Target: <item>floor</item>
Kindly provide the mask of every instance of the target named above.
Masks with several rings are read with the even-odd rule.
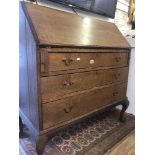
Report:
[[[126,123],[120,123],[118,119],[120,113],[118,110],[114,109],[112,111],[108,111],[94,116],[93,117],[82,121],[78,123],[73,125],[73,128],[67,128],[63,131],[60,131],[52,136],[51,139],[47,145],[46,148],[45,154],[50,154],[55,155],[55,154],[59,155],[64,154],[78,154],[89,155],[93,154],[100,155],[134,155],[135,153],[135,134],[134,130],[135,122],[135,118],[133,115],[126,113],[125,114],[126,119]],[[24,137],[19,140],[20,145],[19,146],[19,155],[37,155],[35,148],[29,136],[29,131],[25,126],[24,131]],[[58,141],[56,137],[61,137],[61,142],[57,143]],[[63,135],[66,134],[69,136],[69,140],[68,138],[66,139]],[[84,139],[86,143],[81,143],[80,139]],[[66,147],[69,148],[67,152]],[[89,135],[91,136],[85,136],[87,135],[85,134]],[[74,146],[78,146],[79,150],[78,148]],[[90,145],[85,145],[85,144],[89,144]],[[73,132],[69,132],[69,130],[71,131]],[[70,134],[74,132],[74,134]]]
[[[108,152],[106,155],[135,155],[135,135],[134,131],[132,132],[119,143],[115,146],[109,151]]]
[[[135,134],[133,130],[132,132],[121,141],[119,143],[106,153],[106,155],[135,155]],[[26,155],[22,148],[20,146],[19,151],[19,155]]]

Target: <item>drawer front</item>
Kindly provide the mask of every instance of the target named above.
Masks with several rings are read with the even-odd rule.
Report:
[[[112,104],[112,102],[121,100],[125,98],[126,94],[126,83],[120,85],[116,85],[102,89],[100,89],[94,90],[88,93],[84,93],[80,95],[75,96],[65,99],[59,100],[54,102],[50,102],[46,104],[43,104],[43,128],[45,129],[53,126],[63,122],[68,121],[77,117],[88,113],[95,110],[95,109],[103,107],[109,104]]]
[[[110,69],[104,70],[100,70],[87,72],[71,74],[67,74],[56,76],[42,77],[41,80],[41,85],[42,89],[41,90],[42,98],[42,102],[48,102],[56,99],[66,94],[78,91],[80,91],[88,89],[95,87],[103,86],[103,85],[121,81],[127,81],[128,75],[128,67],[126,67],[122,68]]]
[[[119,53],[121,52],[115,53],[53,53],[47,52],[46,55],[40,60],[47,61],[43,64],[46,65],[45,70],[44,69],[40,69],[44,72],[61,71],[77,69],[93,68],[100,67],[119,66],[127,66],[128,64],[128,53]],[[40,66],[43,68],[43,65]]]

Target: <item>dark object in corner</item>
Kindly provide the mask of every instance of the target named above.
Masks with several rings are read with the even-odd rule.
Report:
[[[85,11],[90,12],[101,15],[106,17],[113,18],[115,17],[115,13],[116,9],[117,0],[48,0],[56,3],[60,3],[59,4],[78,9]]]
[[[135,30],[135,21],[134,21],[131,23],[132,25],[131,29],[134,30]]]

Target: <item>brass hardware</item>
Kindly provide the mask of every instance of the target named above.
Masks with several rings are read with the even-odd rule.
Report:
[[[119,62],[121,59],[121,57],[117,57],[115,58],[116,62]]]
[[[69,66],[73,61],[74,60],[70,58],[66,58],[66,59],[61,60],[65,63],[66,66]]]
[[[72,107],[66,107],[68,108],[64,108],[65,113],[70,113],[72,109]]]
[[[66,81],[64,81],[63,84],[65,86],[69,86],[69,83]]]
[[[113,91],[113,96],[119,95],[118,94],[118,92],[116,90],[114,93]]]
[[[119,78],[121,74],[119,73],[120,74],[115,74],[113,75],[115,79],[118,79]]]
[[[115,73],[114,75],[114,78],[117,79],[118,79],[118,77]]]
[[[97,75],[99,75],[99,72],[97,71],[94,73]]]
[[[73,85],[73,82],[69,81],[64,81],[63,84],[64,87]]]

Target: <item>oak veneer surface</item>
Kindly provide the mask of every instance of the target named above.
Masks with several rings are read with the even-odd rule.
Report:
[[[52,9],[50,8],[45,7],[26,3],[26,7],[28,17],[29,16],[35,31],[37,40],[39,45],[48,45],[81,46],[103,47],[128,48],[129,48],[129,46],[125,39],[121,34],[118,29],[113,23],[101,21],[86,17],[82,17],[69,13]]]
[[[71,69],[88,68],[94,68],[104,66],[102,67],[115,66],[127,66],[128,62],[128,54],[127,52],[123,53],[119,52],[119,53],[82,53],[48,53],[47,56],[48,65],[47,68],[48,72],[52,71],[67,70]]]
[[[66,99],[59,100],[54,102],[50,102],[43,105],[43,127],[44,129],[72,119],[85,114],[97,108],[106,106],[106,105],[110,104],[115,101],[118,101],[122,99],[125,99],[126,91],[126,83],[122,83],[124,84],[115,85],[107,88],[97,89],[89,92],[74,96],[66,98]]]
[[[42,102],[44,103],[49,101],[56,100],[60,98],[66,94],[78,91],[89,89],[96,87],[103,86],[107,84],[115,83],[121,81],[126,82],[128,75],[128,67],[123,67],[125,68],[117,68],[113,69],[101,70],[87,72],[70,74],[65,74],[57,76],[52,76],[42,77],[41,79],[41,83],[42,91],[41,89],[42,98]]]
[[[120,120],[123,120],[123,115],[128,105],[126,94],[130,53],[130,48],[127,42],[114,24],[110,23],[82,17],[68,13],[25,2],[21,2],[20,9],[20,37],[20,91],[20,116],[29,129],[32,139],[35,141],[38,154],[42,155],[43,149],[47,141],[50,134],[62,128],[66,125],[70,125],[95,113],[120,104],[123,106],[120,116]]]

